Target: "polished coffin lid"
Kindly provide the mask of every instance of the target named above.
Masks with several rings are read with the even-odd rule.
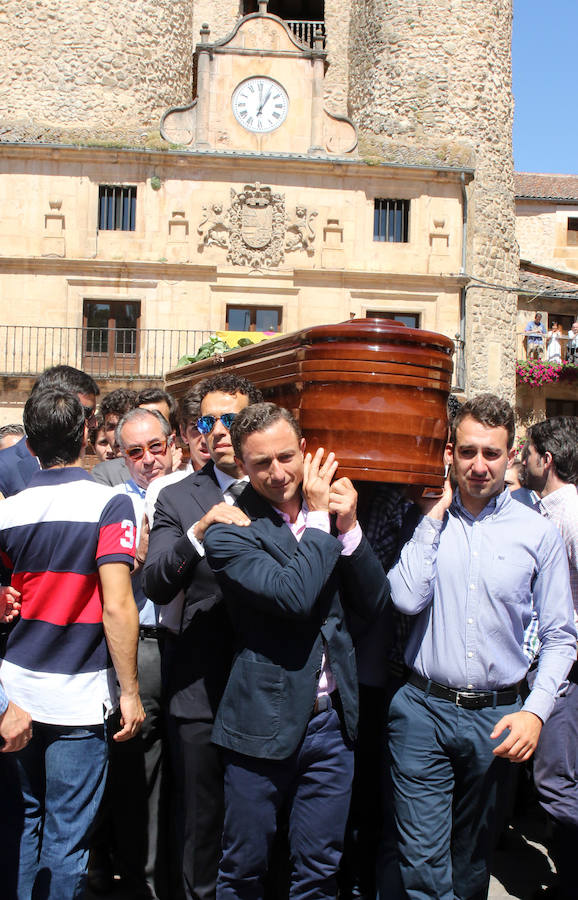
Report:
[[[316,326],[192,364],[166,374],[166,387],[175,397],[180,398],[201,379],[229,370],[250,380],[262,390],[265,398],[291,410],[299,420],[309,451],[321,446],[335,452],[339,463],[338,475],[360,480],[415,484],[439,488],[443,483],[443,450],[447,437],[446,403],[451,386],[453,341],[443,335],[407,327],[398,322],[380,319],[354,319],[341,324]]]

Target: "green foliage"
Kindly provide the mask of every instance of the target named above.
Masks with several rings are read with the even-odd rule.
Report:
[[[211,335],[208,341],[201,346],[195,355],[184,355],[178,360],[177,367],[181,367],[187,365],[209,358],[216,355],[222,355],[228,352],[232,349],[237,349],[249,346],[254,342],[247,338],[240,338],[235,347],[231,347],[223,340],[216,335]]]

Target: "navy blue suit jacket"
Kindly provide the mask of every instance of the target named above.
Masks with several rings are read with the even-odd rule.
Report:
[[[341,556],[342,545],[337,538],[318,529],[307,528],[299,542],[273,508],[249,486],[236,501],[252,520],[247,528],[220,524],[209,527],[204,540],[205,553],[223,591],[235,633],[235,658],[213,729],[213,742],[254,758],[285,759],[293,753],[303,736],[315,702],[325,641],[343,709],[343,723],[350,740],[356,737],[358,713],[358,691],[355,652],[348,624],[349,611],[368,622],[380,612],[389,596],[389,584],[380,563],[365,538],[351,556]]]
[[[232,655],[232,636],[231,627],[220,589],[205,557],[199,554],[187,536],[188,529],[216,504],[223,502],[223,494],[215,476],[213,462],[208,462],[202,469],[161,490],[155,506],[155,516],[143,573],[143,587],[147,596],[160,605],[170,602],[180,590],[184,590],[185,600],[180,634],[164,657],[164,677],[170,712],[174,717],[212,722],[228,676]]]
[[[5,449],[0,451],[0,492],[6,497],[16,494],[25,488],[35,473],[39,471],[39,464],[36,458],[29,451],[26,446],[26,440],[24,436],[19,442]]]

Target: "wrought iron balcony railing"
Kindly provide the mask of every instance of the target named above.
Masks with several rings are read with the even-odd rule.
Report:
[[[36,375],[53,365],[66,364],[85,370],[96,378],[162,378],[167,371],[174,369],[182,356],[195,354],[213,332],[196,330],[105,328],[0,325],[0,376]],[[465,386],[465,348],[463,340],[456,336],[452,390],[463,390]]]
[[[0,375],[36,375],[53,365],[66,364],[85,370],[95,377],[161,378],[167,370],[175,368],[180,357],[186,354],[193,355],[210,336],[211,331],[189,330],[67,327],[0,325]]]

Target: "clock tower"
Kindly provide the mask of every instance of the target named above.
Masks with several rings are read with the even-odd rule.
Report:
[[[349,119],[330,113],[323,104],[326,57],[321,34],[311,47],[301,44],[282,19],[267,12],[267,0],[259,0],[259,11],[242,17],[231,33],[221,40],[211,43],[208,24],[201,27],[201,41],[195,49],[196,95],[190,104],[169,109],[162,118],[161,133],[165,141],[199,150],[251,152],[264,155],[286,153],[314,156],[351,156],[355,154],[357,139],[355,127]]]

